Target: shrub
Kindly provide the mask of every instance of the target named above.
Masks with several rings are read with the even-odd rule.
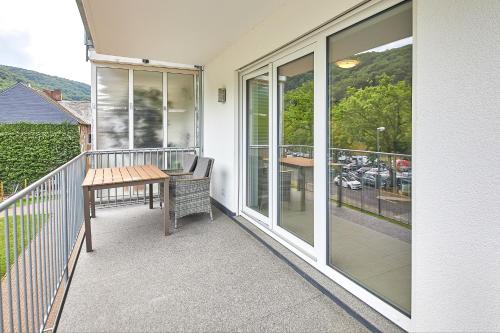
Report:
[[[13,189],[15,183],[24,184],[25,178],[28,183],[32,183],[71,159],[80,153],[79,136],[79,131],[78,126],[67,123],[61,124],[44,124],[19,123],[15,124],[0,124],[0,181],[4,181],[5,192],[10,193]]]

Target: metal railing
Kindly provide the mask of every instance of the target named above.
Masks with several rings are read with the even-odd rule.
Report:
[[[4,230],[0,243],[0,254],[3,258],[0,268],[2,279],[2,285],[0,293],[0,332],[43,331],[60,285],[68,280],[68,265],[70,256],[75,245],[83,220],[83,213],[81,184],[85,176],[86,164],[86,154],[82,153],[75,158],[9,198],[0,204],[0,225]]]
[[[412,179],[411,164],[412,160],[411,155],[403,154],[335,148],[330,148],[329,152],[330,178],[330,193],[331,199],[335,200],[339,206],[346,205],[395,221],[411,226],[411,193]],[[345,178],[347,182],[344,182],[341,178]]]
[[[88,155],[91,168],[107,168],[131,166],[141,164],[152,164],[163,170],[182,169],[182,159],[185,154],[200,154],[200,147],[174,148],[168,148],[156,148],[113,150],[99,151],[89,151]],[[96,191],[96,206],[106,207],[124,205],[132,203],[146,203],[148,195],[148,187],[144,185],[139,186],[132,186],[107,190],[102,190]],[[158,200],[159,192],[158,184],[153,185],[153,197]]]
[[[411,188],[412,184],[411,167],[411,155],[382,152],[336,148],[329,148],[328,159],[330,197],[339,207],[343,205],[405,224],[411,225]],[[294,156],[308,158],[314,158],[314,147],[309,145],[281,145],[279,153],[281,157]],[[268,145],[249,145],[248,163],[267,165]],[[312,184],[313,180],[312,170],[305,170],[305,181]],[[297,183],[298,173],[291,167],[287,167],[292,173],[292,184]],[[259,168],[254,168],[248,176],[252,179],[257,179],[256,173]],[[341,177],[345,177],[347,182],[341,182]]]
[[[0,332],[43,332],[56,319],[52,309],[61,286],[67,286],[75,248],[84,220],[82,183],[88,168],[119,167],[140,164],[153,164],[162,169],[177,169],[181,167],[182,155],[187,154],[199,154],[200,150],[197,146],[190,148],[171,148],[95,151],[86,152],[79,155],[72,160],[0,203],[0,228],[4,228],[0,236],[0,274],[2,278],[2,285],[0,291]],[[102,206],[120,204],[131,204],[144,199],[146,189],[129,187],[112,192],[98,192],[98,201]],[[154,188],[157,196],[158,188]]]

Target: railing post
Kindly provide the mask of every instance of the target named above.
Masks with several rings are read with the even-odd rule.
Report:
[[[377,164],[377,179],[376,183],[378,187],[378,201],[377,199],[378,205],[378,215],[381,215],[381,209],[382,211],[381,202],[381,187],[382,185],[380,171],[380,160],[381,156],[380,151],[378,151]]]
[[[63,198],[63,236],[64,246],[63,250],[64,262],[63,260],[64,268],[64,275],[66,286],[69,278],[68,273],[68,250],[69,245],[68,232],[68,191],[67,186],[68,182],[67,167],[63,171],[63,192],[62,190]]]

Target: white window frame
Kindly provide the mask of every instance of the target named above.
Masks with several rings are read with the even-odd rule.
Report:
[[[277,122],[275,70],[280,59],[284,59],[299,50],[314,44],[314,83],[315,87],[314,98],[314,184],[314,214],[315,218],[314,247],[312,254],[290,235],[284,235],[276,229],[277,195],[277,177],[272,177],[272,194],[270,198],[272,205],[269,215],[272,223],[263,224],[243,209],[243,195],[239,195],[239,202],[238,213],[252,223],[261,230],[364,302],[396,324],[406,330],[412,330],[412,321],[410,317],[335,269],[328,265],[328,183],[324,180],[328,179],[328,147],[327,58],[327,41],[329,36],[356,24],[407,0],[375,0],[364,4],[316,30],[251,64],[239,69],[239,120],[240,148],[239,161],[240,165],[239,184],[240,191],[244,188],[242,182],[246,182],[246,172],[243,157],[246,148],[243,139],[247,132],[242,120],[245,116],[245,104],[243,104],[243,77],[260,68],[273,66],[272,85],[272,122],[269,126],[272,130]],[[271,149],[273,170],[269,173],[274,176],[277,171],[277,149],[277,135],[273,132]],[[412,282],[415,277],[415,247],[412,241]],[[415,293],[413,281],[411,290],[412,308],[414,308]],[[415,6],[413,1],[413,17],[415,18]],[[416,40],[414,32],[414,45]]]
[[[134,71],[149,71],[162,73],[163,113],[163,148],[167,148],[168,140],[168,73],[193,75],[195,106],[195,113],[193,127],[194,141],[194,146],[198,148],[200,140],[198,128],[202,126],[201,122],[201,114],[200,103],[198,94],[199,90],[196,84],[201,83],[199,79],[199,71],[187,69],[170,68],[151,66],[144,66],[125,64],[120,64],[104,62],[98,62],[92,61],[91,66],[91,80],[92,84],[91,97],[92,123],[92,150],[98,150],[97,143],[97,80],[97,68],[111,68],[128,70],[129,75],[128,80],[128,85],[129,99],[128,103],[129,125],[129,144],[127,148],[122,149],[143,149],[134,147],[134,106],[133,83]]]

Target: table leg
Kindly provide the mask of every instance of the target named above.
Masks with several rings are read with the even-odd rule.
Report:
[[[90,217],[89,196],[92,191],[91,191],[86,187],[83,188],[84,210],[84,221],[85,231],[86,251],[91,253],[92,249],[91,228]]]
[[[300,193],[301,197],[300,198],[300,209],[301,211],[305,211],[305,173],[304,168],[300,167],[299,170],[298,175],[299,173],[299,178],[298,180]]]
[[[95,208],[95,191],[92,190],[88,192],[90,192],[90,196],[91,214],[91,218],[95,218],[96,217]]]
[[[149,208],[152,209],[153,209],[153,184],[149,184]]]
[[[164,196],[163,200],[164,206],[163,213],[164,211],[164,232],[165,236],[169,235],[170,233],[170,222],[169,201],[169,179],[166,179],[164,183]]]

